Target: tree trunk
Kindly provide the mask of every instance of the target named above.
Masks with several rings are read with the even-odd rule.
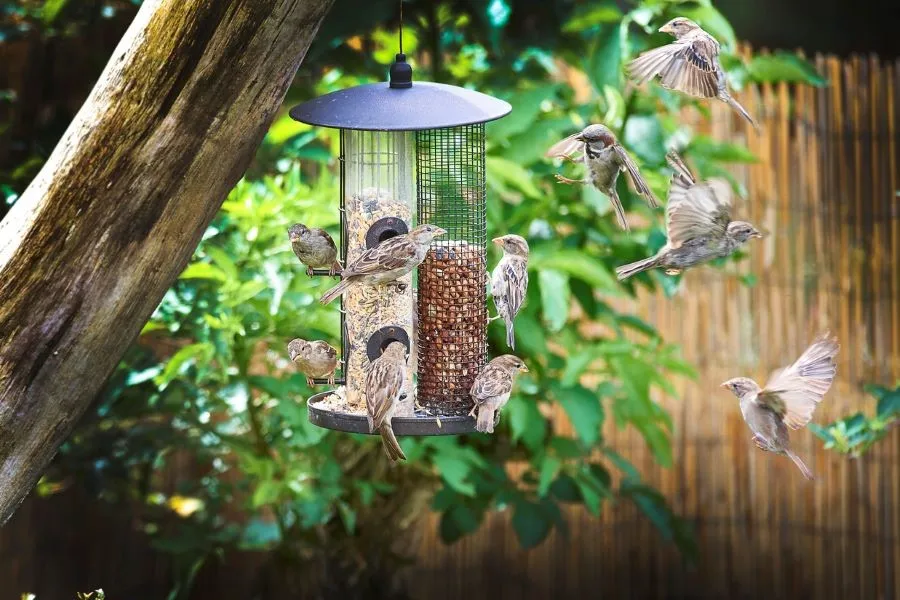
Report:
[[[0,524],[4,523],[28,492],[189,259],[212,217],[250,162],[332,0],[145,0],[89,97],[38,176],[0,224]]]

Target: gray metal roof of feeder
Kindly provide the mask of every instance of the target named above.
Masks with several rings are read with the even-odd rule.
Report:
[[[501,118],[512,110],[509,103],[482,93],[450,85],[428,82],[412,82],[412,71],[403,54],[399,54],[390,71],[390,81],[352,87],[312,99],[291,109],[290,116],[295,120],[312,125],[353,130],[394,131],[424,130],[481,123]]]

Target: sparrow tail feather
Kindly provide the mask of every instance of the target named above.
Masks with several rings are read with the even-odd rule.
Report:
[[[805,478],[809,480],[813,480],[814,476],[810,469],[806,466],[804,462],[793,452],[789,450],[786,450],[786,454],[794,463],[799,469]]]
[[[383,447],[387,456],[391,461],[395,462],[399,460],[406,460],[406,457],[399,444],[390,425],[385,425],[381,427],[380,432]]]
[[[507,343],[510,349],[515,349],[515,345],[514,324],[512,319],[505,320],[506,330],[506,335]]]
[[[608,195],[611,203],[616,213],[619,224],[625,231],[630,231],[630,228],[628,224],[623,206],[616,190],[612,189]]]
[[[618,280],[622,281],[641,272],[657,267],[657,257],[654,256],[649,258],[624,265],[616,268],[616,272]]]
[[[346,292],[353,282],[352,280],[347,279],[340,282],[329,290],[325,292],[319,302],[324,305],[328,304],[341,295]]]
[[[494,433],[494,411],[483,406],[479,406],[476,424],[476,431],[484,433]]]
[[[729,95],[722,98],[722,99],[752,125],[757,132],[759,131],[759,126],[750,115],[746,109],[735,99]]]

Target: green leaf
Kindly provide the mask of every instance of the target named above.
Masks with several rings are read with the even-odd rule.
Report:
[[[238,306],[250,300],[268,287],[264,281],[253,280],[241,284],[239,288],[225,298],[223,302],[224,306],[233,307]]]
[[[442,540],[446,543],[451,544],[463,537],[466,534],[474,532],[478,527],[480,523],[479,517],[468,507],[465,504],[457,503],[450,507],[447,511],[442,514],[439,529]]]
[[[41,12],[41,18],[45,25],[50,25],[54,23],[61,12],[67,4],[69,0],[45,0]]]
[[[704,159],[720,162],[745,163],[755,163],[759,161],[758,157],[754,154],[744,145],[728,142],[720,142],[703,135],[694,137],[688,146],[688,151],[692,157],[698,156]]]
[[[206,343],[195,343],[184,347],[178,350],[167,362],[163,370],[155,379],[157,385],[164,386],[172,381],[177,377],[191,364],[202,358],[212,355],[212,349],[210,345]]]
[[[555,98],[559,88],[559,84],[544,85],[519,92],[506,98],[515,109],[506,117],[487,123],[487,137],[492,142],[498,142],[503,141],[512,136],[526,131],[533,126],[541,111],[541,106],[544,102]]]
[[[180,279],[207,279],[221,281],[227,281],[227,275],[220,269],[209,263],[196,262],[189,265],[181,274]]]
[[[551,455],[545,455],[541,463],[540,473],[538,487],[538,495],[543,498],[548,492],[552,483],[559,471],[562,464],[560,459]]]
[[[561,385],[567,387],[576,384],[592,362],[597,358],[598,354],[595,347],[589,347],[580,350],[569,355],[566,365],[560,380]]]
[[[561,330],[567,321],[570,302],[570,296],[569,279],[567,275],[559,271],[551,269],[543,269],[538,272],[538,276],[544,320],[550,332],[557,332]]]
[[[512,438],[514,442],[521,440],[526,446],[534,450],[541,446],[546,432],[546,422],[534,401],[519,395],[513,395],[510,399],[503,412],[510,420]]]
[[[239,280],[240,276],[239,271],[235,263],[228,254],[222,249],[216,246],[210,244],[204,246],[204,251],[211,259],[216,266],[230,279],[235,281]]]
[[[243,531],[241,542],[241,546],[247,548],[260,548],[272,546],[281,541],[281,532],[276,522],[252,518]]]
[[[623,14],[614,1],[608,0],[604,0],[600,2],[594,2],[588,5],[581,5],[576,9],[575,13],[562,27],[563,32],[579,32],[603,24],[620,22]]]
[[[503,187],[512,187],[518,190],[527,196],[536,199],[541,197],[541,194],[533,182],[532,173],[517,163],[495,156],[488,156],[486,159],[486,169],[488,177],[498,182],[502,182]]]
[[[900,386],[891,391],[885,391],[878,401],[877,408],[877,416],[881,419],[885,420],[900,415]]]
[[[474,486],[471,482],[467,481],[471,468],[470,464],[459,454],[439,451],[433,455],[433,460],[437,471],[451,488],[463,495],[474,497],[476,495]]]
[[[530,260],[530,269],[539,271],[546,269],[550,269],[568,273],[571,277],[583,280],[596,288],[611,294],[620,296],[624,294],[621,288],[604,263],[581,251],[570,249],[560,249],[549,253],[536,255]]]
[[[566,388],[554,386],[554,393],[567,414],[579,438],[587,444],[592,445],[598,441],[600,436],[600,429],[604,416],[602,407],[598,398],[589,390],[579,385]]]
[[[350,505],[343,501],[339,500],[337,503],[338,509],[341,519],[344,524],[346,532],[351,535],[353,535],[355,531],[357,519],[357,514]]]
[[[273,503],[279,498],[284,488],[283,484],[279,481],[271,480],[264,480],[258,484],[251,499],[251,507],[256,508]]]
[[[638,418],[633,420],[633,423],[643,436],[658,463],[665,467],[671,467],[673,458],[671,443],[668,436],[665,432],[656,422],[646,418]]]
[[[622,77],[621,58],[621,48],[619,32],[619,27],[614,25],[604,25],[596,36],[590,50],[590,57],[586,70],[596,90],[602,93],[607,86],[618,88]]]
[[[632,116],[626,121],[623,135],[625,147],[640,158],[644,162],[652,164],[661,164],[665,159],[666,148],[664,142],[664,135],[659,118],[654,115],[647,115],[637,114]]]
[[[526,549],[535,547],[546,538],[552,528],[552,522],[548,519],[540,505],[521,499],[516,505],[512,520],[512,524],[521,546]]]
[[[577,485],[572,477],[562,472],[553,483],[550,488],[551,494],[560,501],[565,502],[580,502],[582,499]]]
[[[828,80],[821,75],[811,63],[793,53],[780,51],[770,55],[756,55],[747,67],[751,80],[758,82],[798,82],[820,87],[827,86]]]

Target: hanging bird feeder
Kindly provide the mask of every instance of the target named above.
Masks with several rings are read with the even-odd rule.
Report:
[[[434,240],[414,283],[410,274],[398,280],[397,285],[355,286],[342,297],[341,387],[309,398],[309,420],[320,427],[367,434],[365,378],[369,365],[391,341],[400,341],[410,350],[406,396],[392,422],[396,435],[434,435],[466,433],[474,430],[469,390],[487,355],[485,123],[507,115],[511,109],[509,103],[475,91],[444,84],[412,81],[412,70],[401,50],[390,70],[389,82],[358,86],[321,96],[291,109],[290,116],[299,122],[340,129],[340,173],[341,259],[343,266],[385,240],[427,223],[444,228],[447,233]],[[327,269],[314,274],[328,276]]]

